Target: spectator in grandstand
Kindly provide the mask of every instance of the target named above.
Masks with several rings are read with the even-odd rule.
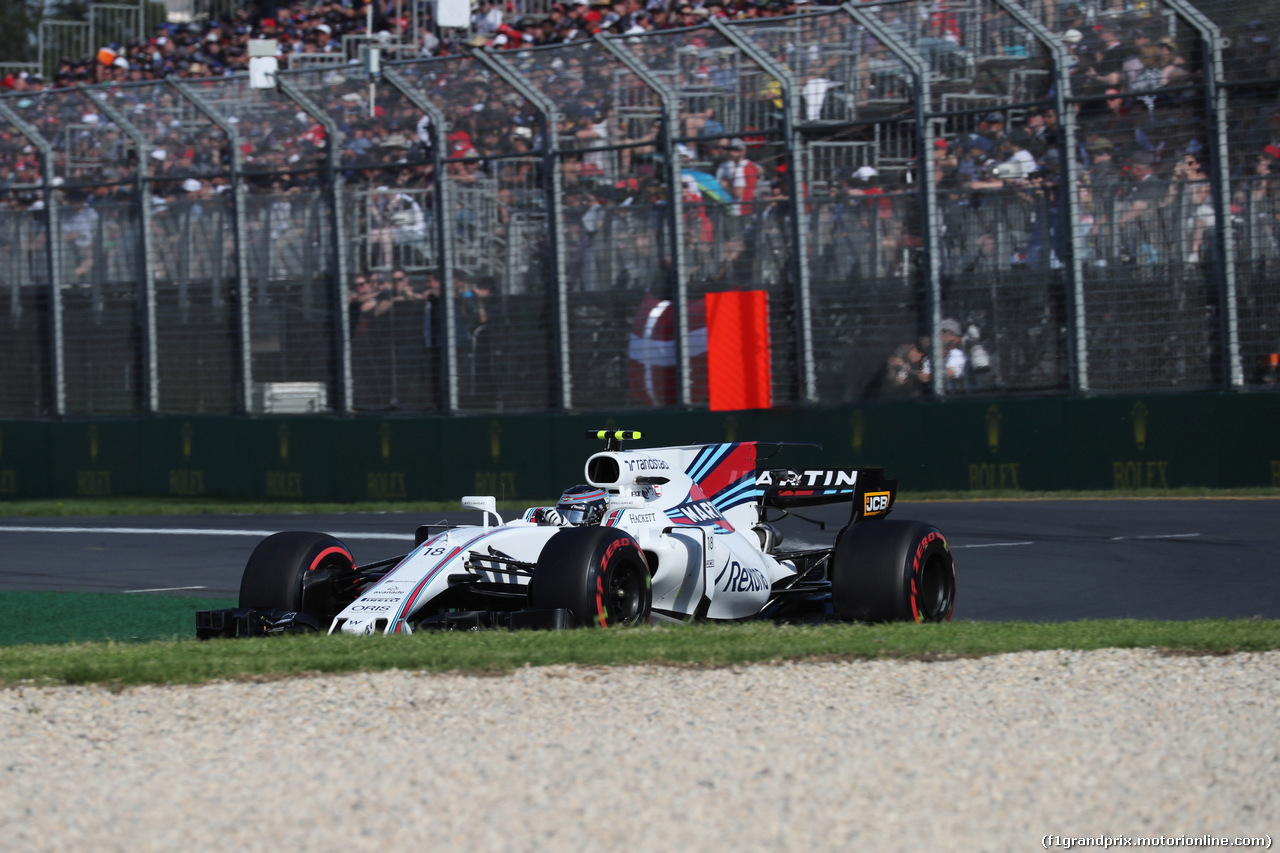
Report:
[[[1026,138],[1026,148],[1031,151],[1034,156],[1041,157],[1049,150],[1057,147],[1056,124],[1056,114],[1052,109],[1039,106],[1033,106],[1027,109],[1027,118],[1022,130]],[[1052,124],[1049,123],[1052,116]]]
[[[967,357],[963,348],[963,330],[960,323],[954,317],[942,320],[939,330],[939,334],[944,355],[944,387],[950,392],[962,390],[967,366]]]
[[[1162,260],[1161,253],[1169,248],[1161,230],[1161,220],[1158,215],[1172,199],[1174,185],[1155,177],[1153,157],[1145,151],[1139,151],[1130,158],[1128,169],[1129,184],[1122,189],[1115,219],[1120,243],[1115,247],[1122,261],[1151,267]]]
[[[1113,159],[1114,152],[1112,142],[1107,137],[1093,136],[1088,139],[1085,146],[1088,159],[1088,172],[1090,185],[1099,199],[1113,198],[1120,179],[1120,172]]]
[[[1000,154],[1005,158],[1002,164],[1002,177],[1015,180],[1024,180],[1038,169],[1038,165],[1035,157],[1027,148],[1029,143],[1027,137],[1019,132],[1005,136],[1000,147]]]
[[[473,31],[480,35],[492,37],[498,33],[503,23],[503,15],[501,7],[492,0],[480,0],[471,19]]]
[[[899,346],[887,361],[887,372],[890,385],[889,392],[895,394],[903,394],[914,397],[922,396],[926,392],[930,378],[929,359],[917,341]]]
[[[1165,35],[1156,40],[1156,45],[1160,53],[1159,66],[1161,70],[1162,85],[1166,87],[1178,85],[1188,73],[1185,60],[1177,52],[1176,43],[1172,37]]]
[[[740,236],[742,231],[742,218],[752,216],[754,209],[752,203],[755,198],[760,177],[760,169],[754,162],[747,158],[747,146],[744,140],[734,137],[727,146],[728,159],[719,166],[716,175],[716,179],[733,200],[728,209],[731,224],[730,230],[738,232],[730,235],[732,237]]]
[[[1259,18],[1251,19],[1232,39],[1232,53],[1224,64],[1225,71],[1233,80],[1248,81],[1273,81],[1280,78],[1280,54],[1275,47],[1275,39],[1267,31],[1264,21]],[[1272,83],[1255,82],[1249,88],[1254,93],[1261,95],[1275,93],[1277,87]]]
[[[1093,191],[1088,174],[1083,174],[1078,179],[1075,208],[1077,217],[1076,229],[1083,252],[1080,260],[1084,263],[1091,263],[1096,266],[1103,267],[1107,266],[1107,260],[1101,256],[1097,246],[1099,217],[1095,210]]]
[[[455,332],[458,347],[467,347],[473,342],[475,335],[489,321],[486,304],[490,293],[490,289],[479,287],[472,287],[462,272],[454,272],[454,294]]]
[[[1211,185],[1199,156],[1193,153],[1187,153],[1175,164],[1173,176],[1180,184],[1178,191],[1183,194],[1181,208],[1186,213],[1183,225],[1187,238],[1188,252],[1184,259],[1188,264],[1195,264],[1208,257],[1208,251],[1213,244],[1216,216],[1210,197]]]
[[[1104,91],[1105,96],[1100,105],[1096,101],[1089,104],[1089,109],[1082,111],[1080,125],[1087,134],[1098,134],[1108,138],[1121,147],[1136,144],[1137,138],[1138,119],[1131,111],[1121,90],[1117,87],[1107,87]]]
[[[426,293],[415,290],[405,269],[398,265],[392,270],[390,278],[390,286],[393,303],[410,302],[423,302],[426,298]]]
[[[698,107],[691,107],[682,112],[681,119],[683,126],[683,135],[690,138],[701,137],[721,137],[725,132],[725,127],[717,117],[723,108],[723,99],[717,96],[711,96],[702,101]]]
[[[1160,48],[1156,45],[1146,44],[1140,48],[1137,58],[1138,69],[1129,80],[1128,91],[1136,96],[1136,101],[1145,106],[1148,120],[1154,115],[1157,97],[1154,93],[1165,85],[1162,68],[1163,56]]]
[[[361,273],[355,275],[353,279],[353,286],[348,295],[349,314],[352,325],[352,332],[367,330],[367,316],[372,316],[379,306],[379,291],[369,275]]]
[[[917,44],[917,48],[932,71],[946,74],[950,70],[948,66],[953,57],[959,53],[961,48],[961,32],[957,17],[947,6],[943,1],[931,7],[927,13],[921,15],[922,32]]]
[[[1120,87],[1124,81],[1123,64],[1127,55],[1127,48],[1121,40],[1116,25],[1105,21],[1099,28],[1098,33],[1101,43],[1098,50],[1093,54],[1092,61],[1085,73],[1088,81],[1095,86],[1103,86]]]

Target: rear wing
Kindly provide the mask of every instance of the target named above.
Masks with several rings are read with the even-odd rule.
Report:
[[[839,469],[808,469],[800,471],[789,469],[773,469],[760,472],[757,476],[757,487],[760,491],[759,506],[765,508],[787,509],[851,501],[852,505],[851,522],[887,516],[895,501],[898,481],[884,478],[884,468],[843,468]]]

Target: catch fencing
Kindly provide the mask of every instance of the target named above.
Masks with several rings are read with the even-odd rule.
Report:
[[[1280,58],[1276,19],[1245,20],[1218,0],[1151,0],[1135,10],[1006,0],[891,1],[529,49],[388,62],[372,78],[361,64],[326,64],[280,72],[276,88],[256,89],[243,77],[107,85],[0,97],[0,288],[7,333],[0,341],[0,417],[205,413],[614,411],[708,407],[708,294],[762,290],[768,309],[768,388],[773,406],[835,405],[883,397],[1117,393],[1152,390],[1263,389],[1275,386],[1280,348]]]

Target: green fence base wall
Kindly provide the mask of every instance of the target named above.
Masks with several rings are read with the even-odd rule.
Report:
[[[258,500],[343,501],[453,500],[464,494],[491,494],[510,499],[543,499],[582,479],[585,457],[597,447],[583,438],[584,430],[604,427],[640,429],[645,435],[636,447],[741,440],[820,442],[825,450],[788,448],[777,461],[788,466],[882,466],[908,490],[1131,490],[1144,488],[1280,486],[1280,393],[901,403],[817,409],[631,414],[615,417],[551,414],[473,418],[168,418],[46,422],[0,421],[0,500],[116,496],[200,496]]]

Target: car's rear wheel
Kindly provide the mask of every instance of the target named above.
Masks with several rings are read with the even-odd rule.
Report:
[[[645,556],[633,537],[615,528],[581,527],[564,529],[553,536],[541,552],[529,585],[529,606],[534,609],[567,609],[571,611],[578,626],[612,627],[647,623],[652,605],[650,573]]]
[[[343,596],[344,585],[336,583],[334,579],[354,568],[354,561],[349,551],[341,541],[329,535],[318,533],[290,531],[274,534],[266,538],[254,549],[242,576],[238,603],[243,607],[306,613],[316,619],[325,631],[350,595]]]
[[[836,544],[831,567],[832,602],[837,615],[849,619],[872,622],[897,621],[935,622],[949,621],[954,607],[956,587],[954,560],[946,540],[937,529],[925,523],[901,520],[881,520],[854,524],[844,530]]]

